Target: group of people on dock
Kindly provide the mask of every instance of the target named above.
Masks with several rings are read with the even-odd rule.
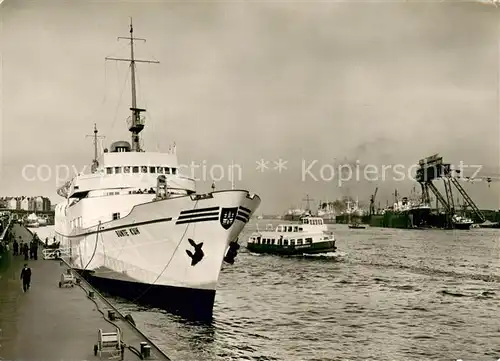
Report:
[[[15,238],[13,244],[13,256],[24,255],[25,260],[31,259],[36,261],[38,258],[38,246],[40,241],[35,234],[32,240],[29,244],[23,241],[21,236],[19,236],[19,243]]]

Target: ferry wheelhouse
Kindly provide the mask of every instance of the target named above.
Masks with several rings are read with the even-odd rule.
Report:
[[[261,232],[257,231],[250,236],[247,244],[247,248],[250,252],[283,255],[313,254],[335,252],[337,248],[335,238],[333,233],[328,231],[327,227],[324,223],[322,218],[318,217],[302,217],[299,223],[280,224],[275,228],[271,225],[267,226],[265,231]]]

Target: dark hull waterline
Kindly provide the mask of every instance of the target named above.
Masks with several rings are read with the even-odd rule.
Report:
[[[282,246],[269,244],[264,244],[248,243],[247,246],[248,251],[255,253],[265,254],[280,255],[293,255],[314,254],[327,253],[336,251],[335,241],[326,241],[324,242],[320,242],[305,246]]]
[[[210,322],[213,317],[213,309],[216,291],[212,290],[197,289],[162,285],[149,284],[105,277],[95,275],[87,271],[78,271],[92,286],[108,295],[122,298],[140,305],[155,308],[162,309],[191,321]]]

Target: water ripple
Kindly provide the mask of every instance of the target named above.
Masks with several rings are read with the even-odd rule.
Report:
[[[492,360],[500,358],[498,343],[500,336],[500,240],[495,230],[448,231],[414,231],[368,228],[364,231],[352,232],[346,226],[336,225],[334,229],[341,255],[322,255],[318,257],[278,257],[252,254],[243,250],[233,266],[224,266],[216,299],[214,321],[211,325],[196,325],[158,310],[145,310],[122,302],[118,305],[132,312],[137,323],[175,360],[252,360],[291,361],[366,360]],[[248,224],[247,233],[255,229],[255,224]]]

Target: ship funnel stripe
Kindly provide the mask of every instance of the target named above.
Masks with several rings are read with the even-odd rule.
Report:
[[[241,211],[248,212],[246,213],[251,214],[251,210],[248,209],[242,206],[240,206],[239,209]]]
[[[250,217],[250,214],[242,211],[240,210],[236,213],[240,216],[242,216],[248,218]]]
[[[219,213],[217,211],[215,212],[208,212],[193,214],[188,214],[180,215],[178,218],[178,220],[182,220],[194,218],[209,217],[214,217],[212,216],[218,217]]]
[[[244,218],[239,215],[238,214],[235,218],[235,219],[240,221],[244,223],[247,223],[248,221],[248,219],[246,218]]]
[[[180,212],[181,215],[194,214],[202,212],[219,211],[220,207],[215,207],[203,208],[197,209],[185,210]]]
[[[219,219],[218,215],[214,217],[196,218],[195,218],[179,220],[176,223],[176,225],[183,224],[192,223],[205,222],[212,221],[216,221]]]

